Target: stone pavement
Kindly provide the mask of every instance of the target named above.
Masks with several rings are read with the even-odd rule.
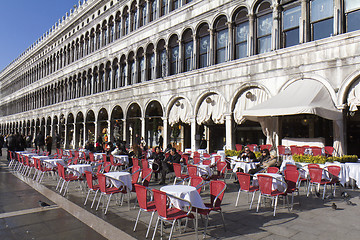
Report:
[[[150,214],[142,213],[136,233],[132,231],[138,210],[133,208],[134,204],[135,193],[132,194],[130,211],[126,202],[121,207],[116,203],[115,198],[111,201],[108,212],[105,216],[100,208],[97,212],[90,208],[89,202],[86,207],[83,204],[87,191],[76,183],[70,183],[67,197],[61,197],[55,190],[57,181],[49,176],[45,176],[42,184],[38,184],[15,173],[15,176],[10,173],[6,166],[6,161],[3,157],[0,168],[0,189],[1,193],[0,200],[0,239],[132,239],[145,239],[146,228],[150,218]],[[219,213],[211,213],[209,223],[207,239],[304,239],[308,240],[315,239],[359,239],[360,233],[359,217],[360,213],[360,191],[356,189],[337,189],[336,198],[323,201],[314,195],[307,198],[302,187],[300,193],[300,197],[295,196],[294,210],[290,211],[283,205],[283,200],[279,201],[278,209],[275,217],[272,216],[272,209],[269,203],[261,207],[259,213],[255,211],[257,199],[252,210],[248,210],[248,198],[246,193],[242,193],[238,207],[234,206],[239,185],[233,183],[234,179],[226,180],[228,187],[222,204],[226,225],[226,232],[224,230]],[[40,199],[46,201],[52,205],[57,204],[50,210],[38,209],[33,213],[14,216],[1,218],[1,213],[18,213],[15,211],[39,208],[36,202]],[[181,234],[176,230],[173,239],[196,239],[191,221],[189,225],[187,232]],[[340,197],[340,193],[345,190],[350,195],[353,205],[349,205]],[[204,201],[208,201],[209,190],[208,186],[202,194]],[[202,238],[203,225],[200,219],[199,224],[199,238]],[[170,228],[166,227],[165,232],[165,240],[169,234]],[[338,206],[337,211],[330,208],[334,202]],[[155,182],[151,182],[150,187],[160,188]],[[156,234],[156,239],[160,239],[160,234]],[[46,195],[40,195],[34,189]],[[9,182],[12,187],[8,188]]]

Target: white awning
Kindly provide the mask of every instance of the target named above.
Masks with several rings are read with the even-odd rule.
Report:
[[[215,124],[224,124],[224,117],[225,99],[221,96],[217,94],[213,94],[204,99],[199,108],[197,115],[197,124],[199,125],[207,123],[211,118]]]
[[[360,82],[357,82],[356,84],[352,86],[349,92],[348,96],[347,101],[349,108],[350,111],[357,111],[358,109],[357,105],[358,106],[360,106]]]
[[[172,126],[180,121],[183,123],[188,124],[190,124],[190,121],[191,107],[187,100],[183,99],[179,99],[172,107],[169,114],[169,124]]]
[[[328,91],[320,82],[313,80],[300,80],[293,83],[277,95],[264,102],[244,111],[243,116],[248,119],[255,120],[259,117],[292,115],[303,114],[313,114],[331,120],[342,120],[342,112],[336,108]]]

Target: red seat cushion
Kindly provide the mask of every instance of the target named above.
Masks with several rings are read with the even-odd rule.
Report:
[[[192,214],[187,215],[187,212],[174,208],[169,208],[171,209],[167,209],[167,216],[166,220],[171,220],[183,218],[187,217],[192,218],[194,218],[194,215]]]

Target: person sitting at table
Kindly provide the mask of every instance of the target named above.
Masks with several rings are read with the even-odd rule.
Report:
[[[96,142],[95,147],[95,152],[98,153],[102,153],[104,150],[100,143],[98,142]]]
[[[244,149],[244,151],[239,154],[238,158],[240,158],[242,160],[247,160],[252,161],[256,160],[256,158],[255,154],[251,151],[250,152],[250,148],[246,146]]]
[[[276,165],[277,161],[276,151],[271,151],[270,156],[271,157],[266,158],[264,157],[262,161],[262,162],[259,163],[255,169],[253,169],[249,170],[249,174],[253,174],[252,175],[265,169],[269,167],[272,167]],[[259,158],[260,160],[260,157]]]
[[[153,151],[149,159],[154,159],[154,163],[153,163],[152,167],[155,177],[155,181],[159,180],[158,179],[158,173],[161,171],[162,167],[162,161],[164,160],[165,156],[163,152],[162,153],[159,146],[155,147],[154,153]]]
[[[173,167],[173,163],[180,163],[181,161],[181,155],[178,153],[177,152],[175,148],[172,148],[170,151],[170,155],[162,163],[161,178],[161,182],[160,180],[159,184],[165,184],[166,174],[174,171]]]

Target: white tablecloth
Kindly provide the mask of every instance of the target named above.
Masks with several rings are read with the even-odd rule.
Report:
[[[49,159],[49,157],[47,156],[31,156],[30,160],[33,164],[34,162],[34,158],[42,160]]]
[[[345,175],[346,182],[349,182],[350,180],[350,178],[355,180],[358,187],[359,189],[360,187],[360,163],[345,163],[344,166],[345,172],[344,170],[346,177]]]
[[[198,149],[197,152],[200,153],[201,157],[204,153],[207,153],[207,149]]]
[[[273,177],[273,181],[272,188],[273,190],[278,189],[280,191],[286,190],[285,189],[286,185],[283,183],[285,182],[284,178],[281,174],[269,173],[257,173],[256,175],[255,173],[253,180],[253,184],[254,186],[258,186],[258,182],[257,177],[258,174],[265,175]],[[284,182],[281,182],[282,181]]]
[[[239,168],[242,168],[246,174],[247,172],[248,174],[249,170],[254,169],[256,168],[256,164],[259,164],[256,162],[247,162],[236,160],[237,158],[237,156],[235,160],[235,158],[231,158],[231,168],[232,168],[234,173],[238,171]]]
[[[128,155],[113,155],[114,159],[114,161],[115,161],[122,164],[127,165],[129,164],[129,159]]]
[[[315,146],[323,148],[325,145],[325,139],[323,138],[286,138],[282,139],[282,145],[285,146],[289,146],[293,145],[300,146]]]
[[[47,168],[53,168],[57,167],[57,163],[58,163],[64,166],[66,165],[65,161],[62,159],[47,159],[43,160],[43,161]]]
[[[84,174],[86,170],[87,171],[92,172],[92,166],[89,164],[77,164],[73,165],[69,165],[68,168],[69,171],[73,170],[77,170],[72,172],[76,175],[78,176],[80,174],[78,173],[83,174]]]
[[[110,172],[103,174],[106,176],[111,178],[107,178],[111,184],[117,188],[119,188],[123,185],[122,182],[125,184],[125,185],[129,190],[130,192],[132,189],[131,174],[128,172]],[[123,182],[118,181],[115,179],[121,180]]]
[[[206,175],[211,176],[212,174],[210,166],[208,165],[198,164],[200,165],[196,165],[197,167],[197,172],[198,176]]]
[[[196,189],[195,187],[183,185],[167,185],[169,186],[164,186],[160,188],[160,191],[162,191],[180,198],[190,201],[193,207],[204,209],[206,209],[206,208],[200,195]],[[175,199],[171,199],[171,202],[174,206],[175,207],[179,209],[183,209],[184,206],[188,206],[186,202]]]
[[[103,159],[103,155],[106,155],[106,153],[94,153],[94,159],[97,161],[99,161]]]

